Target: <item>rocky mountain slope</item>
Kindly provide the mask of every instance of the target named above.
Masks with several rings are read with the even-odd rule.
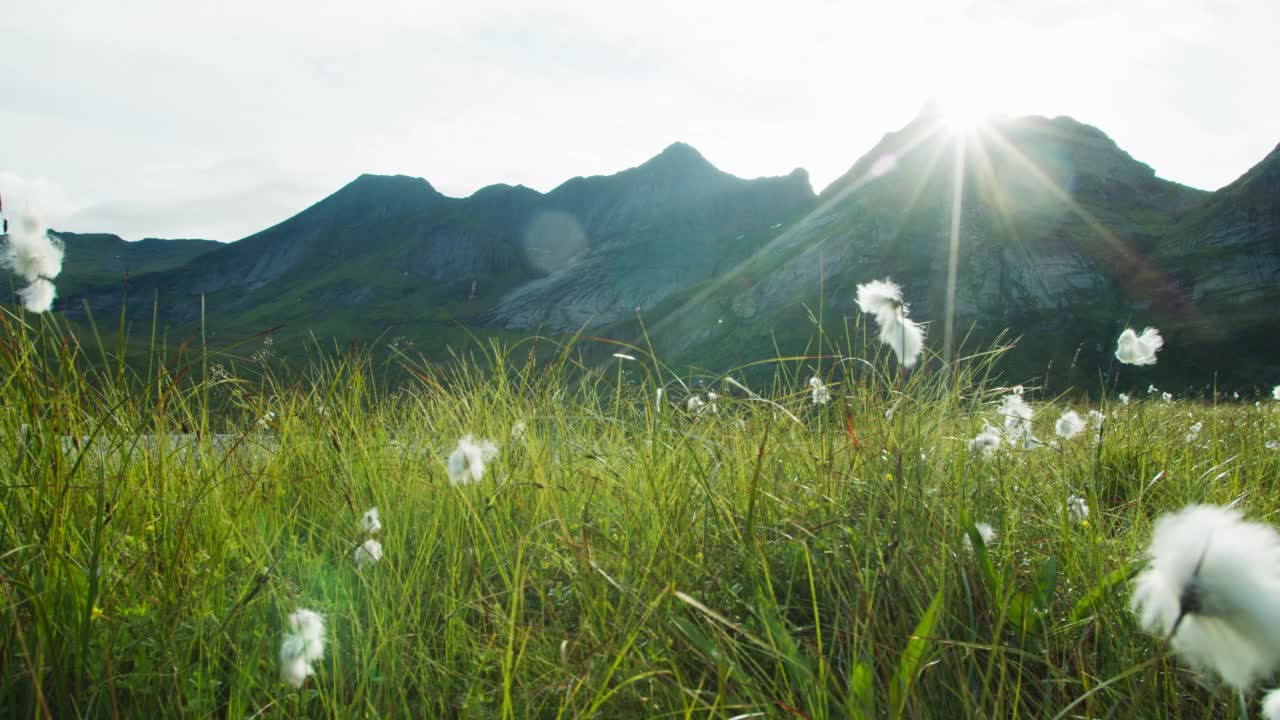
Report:
[[[1095,128],[1067,118],[1007,118],[968,135],[949,134],[939,116],[928,109],[900,131],[890,133],[818,197],[801,169],[783,177],[744,180],[721,172],[688,145],[677,143],[638,167],[607,176],[575,178],[545,194],[519,186],[493,185],[465,198],[444,197],[422,178],[363,176],[295,217],[235,243],[210,249],[130,274],[130,314],[148,316],[155,296],[163,319],[178,329],[195,327],[203,294],[210,333],[252,332],[284,324],[283,338],[405,339],[429,354],[467,342],[472,334],[507,337],[586,331],[625,340],[638,340],[637,308],[663,356],[718,370],[812,346],[817,320],[837,338],[856,320],[855,285],[889,275],[902,284],[914,317],[928,323],[930,349],[942,348],[948,258],[954,218],[957,235],[956,338],[965,349],[976,350],[1007,329],[1021,338],[1007,368],[1012,375],[1046,377],[1051,384],[1096,385],[1109,368],[1115,335],[1125,326],[1152,323],[1166,329],[1170,349],[1143,382],[1233,375],[1238,382],[1275,371],[1280,326],[1268,310],[1280,299],[1280,154],[1275,152],[1233,184],[1213,194],[1165,181]],[[66,288],[61,306],[74,316],[85,300],[94,313],[115,313],[122,299],[110,267],[76,268],[69,252]],[[1223,356],[1233,343],[1247,352]]]

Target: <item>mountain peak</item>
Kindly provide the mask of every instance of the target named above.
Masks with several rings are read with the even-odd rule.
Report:
[[[660,153],[642,165],[641,168],[658,169],[682,172],[717,170],[705,157],[689,144],[677,141],[669,145]]]

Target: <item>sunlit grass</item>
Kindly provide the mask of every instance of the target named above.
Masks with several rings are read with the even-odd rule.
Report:
[[[1189,502],[1241,503],[1256,518],[1273,514],[1280,454],[1264,444],[1280,437],[1274,401],[1223,406],[1143,400],[1100,407],[1109,416],[1099,443],[1091,429],[1058,446],[981,456],[968,442],[998,416],[1000,348],[961,360],[950,374],[931,370],[902,375],[885,352],[856,340],[835,348],[824,338],[824,358],[777,359],[774,384],[745,391],[725,378],[680,376],[636,348],[600,367],[580,363],[573,345],[554,355],[521,346],[477,348],[477,357],[434,366],[404,355],[390,367],[374,367],[364,355],[317,356],[306,368],[286,368],[248,359],[258,346],[205,355],[182,347],[151,347],[149,370],[87,359],[73,338],[49,318],[0,317],[1,430],[9,470],[0,497],[0,689],[8,715],[43,717],[747,717],[1071,717],[1234,717],[1234,696],[1202,689],[1170,658],[1162,658],[1128,613],[1128,585],[1156,515]],[[280,682],[278,656],[288,614],[304,606],[326,615],[326,655],[300,691]],[[444,459],[467,434],[495,441],[500,453],[477,484],[451,486]],[[381,511],[383,560],[358,570],[352,552],[365,537],[360,516],[375,504]],[[1039,437],[1048,440],[1062,411],[1087,404],[1029,393]],[[687,396],[717,391],[717,412],[687,413]],[[813,406],[808,381],[818,370],[833,398]],[[1087,498],[1089,523],[1072,521],[1069,497]],[[998,538],[986,545],[973,527],[989,522]],[[1204,423],[1194,443],[1185,439],[1194,422]]]

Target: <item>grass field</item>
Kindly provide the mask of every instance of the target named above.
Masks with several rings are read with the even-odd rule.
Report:
[[[251,358],[254,348],[204,352],[152,347],[148,367],[126,366],[82,347],[52,318],[0,316],[0,431],[7,470],[0,498],[0,714],[11,717],[860,718],[1238,718],[1235,693],[1206,686],[1140,630],[1127,606],[1154,518],[1191,502],[1238,503],[1255,519],[1274,520],[1280,481],[1280,405],[1266,396],[1217,405],[1144,396],[1122,406],[1108,390],[1101,405],[1025,392],[1044,446],[984,453],[970,446],[1013,383],[999,377],[1000,348],[964,359],[952,371],[903,373],[876,347],[828,347],[809,357],[777,359],[773,385],[745,390],[726,378],[678,373],[636,347],[604,367],[580,368],[572,345],[552,361],[520,343],[441,366],[400,358],[401,385],[359,355],[317,356],[305,367],[284,368]],[[324,654],[300,689],[281,680],[281,649],[290,614],[303,607],[324,615]],[[467,434],[499,447],[480,482],[451,485],[445,459]],[[1055,438],[1054,422],[1067,408],[1106,414],[1099,438],[1092,426],[1070,440]],[[380,510],[382,560],[357,567],[364,512]],[[816,372],[828,384],[832,402],[815,406],[807,383]],[[689,394],[719,396],[699,412],[686,411]],[[1085,521],[1068,509],[1071,496],[1084,498],[1091,510]],[[978,522],[996,533],[984,543]]]

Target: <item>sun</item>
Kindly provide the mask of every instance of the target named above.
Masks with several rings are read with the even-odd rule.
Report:
[[[953,135],[966,135],[971,134],[983,128],[994,114],[990,104],[978,93],[960,91],[952,93],[938,100],[943,125],[947,132]]]

